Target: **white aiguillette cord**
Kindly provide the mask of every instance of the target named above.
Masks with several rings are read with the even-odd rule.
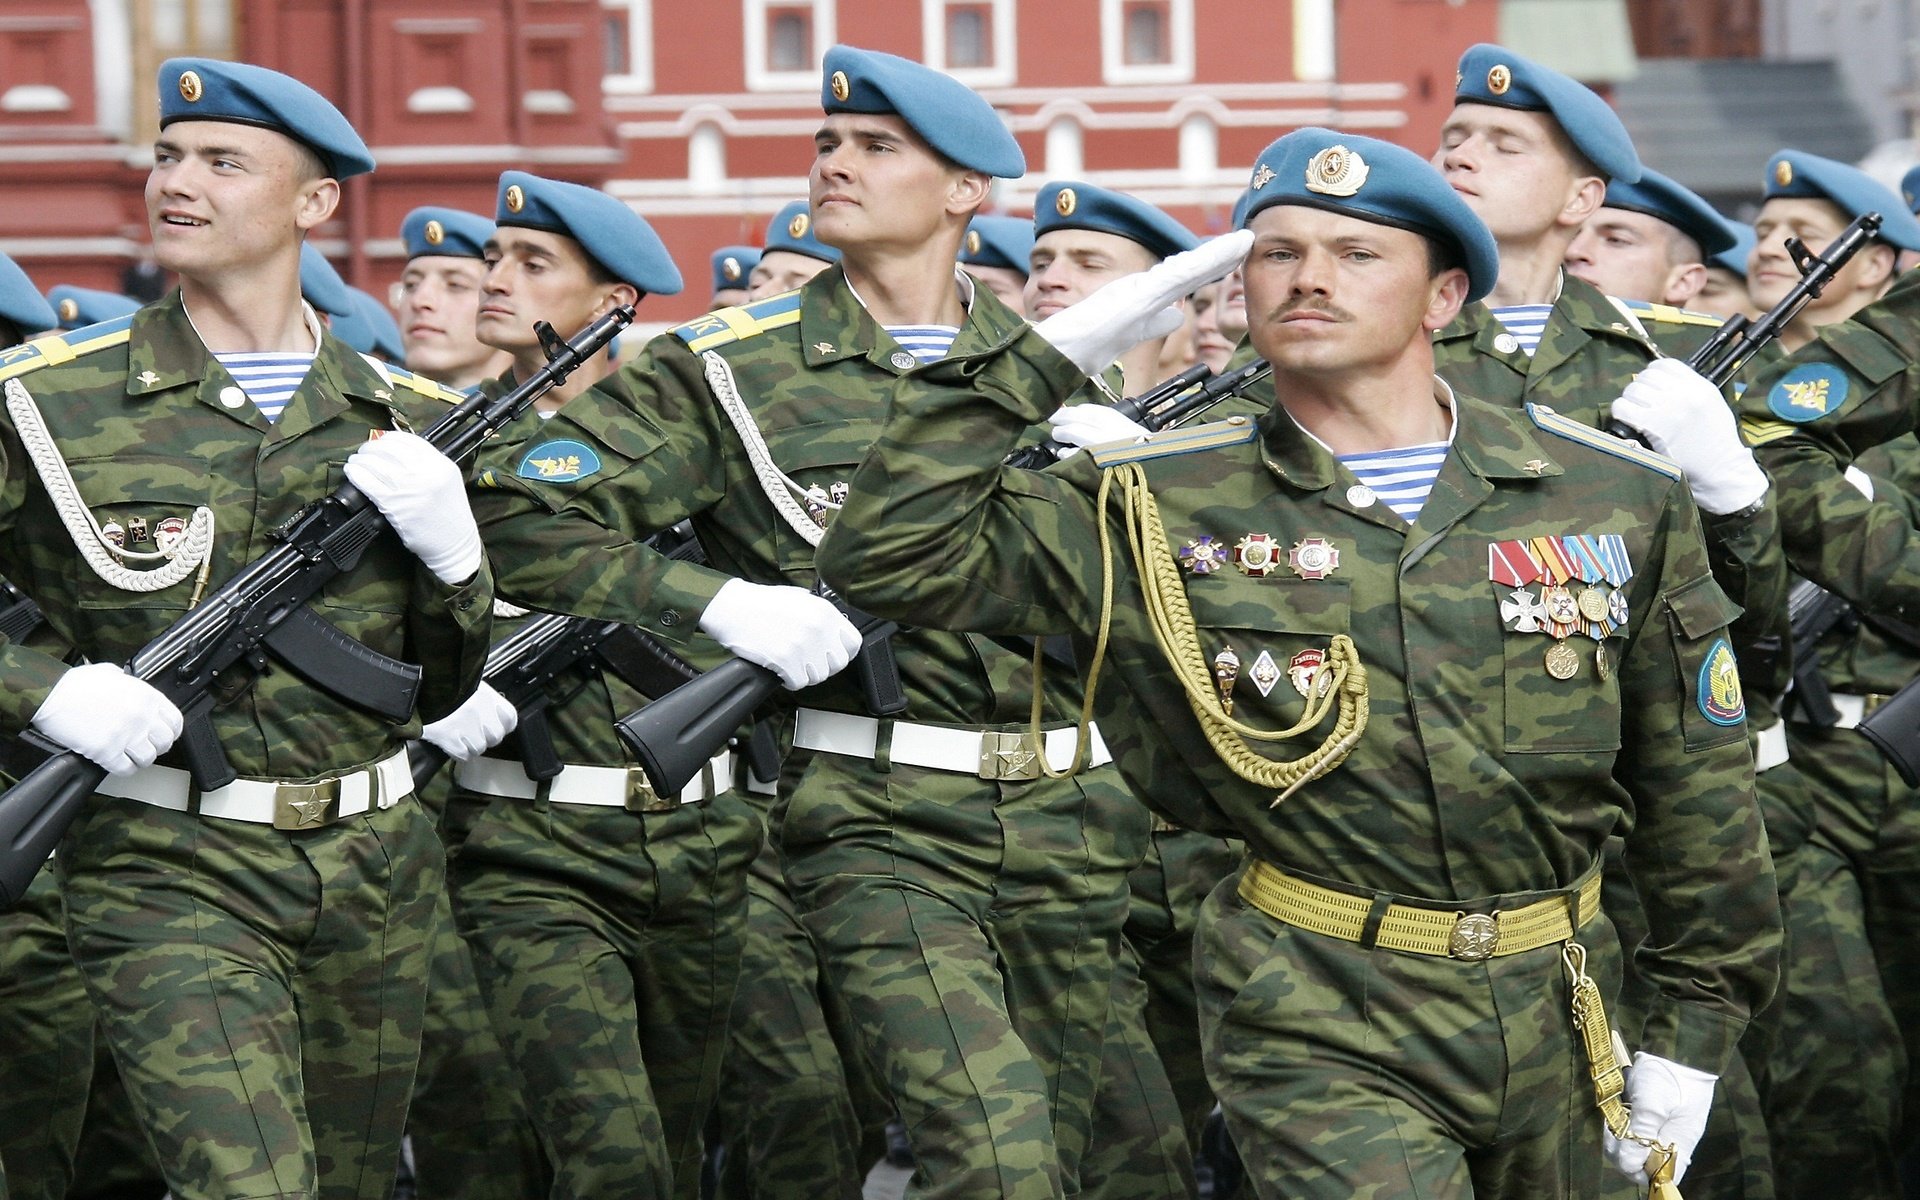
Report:
[[[702,354],[705,367],[705,376],[710,388],[741,440],[763,491],[778,513],[809,545],[818,546],[826,530],[795,498],[795,493],[805,494],[806,490],[778,468],[763,437],[739,392],[735,379],[726,361],[714,351]],[[837,504],[822,500],[823,507],[838,508]]]
[[[203,585],[215,531],[214,513],[206,505],[196,507],[180,540],[169,550],[138,552],[115,545],[106,536],[85,503],[35,401],[18,378],[4,384],[6,408],[56,510],[86,562],[102,580],[119,589],[134,592],[153,592],[172,586],[198,571]],[[125,565],[125,560],[165,560],[164,565],[148,570],[136,570]]]

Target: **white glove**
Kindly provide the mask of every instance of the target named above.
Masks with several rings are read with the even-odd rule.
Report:
[[[1056,451],[1056,456],[1062,459],[1069,457],[1083,447],[1119,441],[1136,441],[1150,432],[1143,426],[1105,405],[1088,403],[1062,407],[1049,418],[1053,439],[1065,445]]]
[[[474,694],[448,716],[423,726],[422,737],[443,751],[453,760],[466,762],[495,746],[517,727],[518,713],[516,708],[487,683],[481,682]]]
[[[62,676],[31,719],[31,726],[46,737],[84,756],[115,775],[127,775],[151,765],[181,734],[184,720],[179,708],[157,689],[109,662],[73,667]]]
[[[1652,449],[1674,460],[1685,473],[1697,506],[1711,514],[1738,512],[1762,499],[1770,483],[1739,436],[1733,411],[1718,389],[1680,360],[1660,358],[1641,369],[1612,407],[1612,417],[1642,432]]]
[[[405,545],[441,582],[455,586],[473,578],[482,563],[482,542],[468,503],[461,469],[422,438],[405,432],[388,432],[358,449],[345,463],[345,478],[377,506]]]
[[[733,577],[723,584],[698,621],[701,630],[738,656],[776,673],[786,688],[794,690],[822,682],[845,667],[862,646],[861,634],[831,602],[800,587],[763,585]]]
[[[1243,262],[1254,238],[1250,231],[1240,230],[1211,239],[1192,250],[1169,257],[1149,270],[1114,280],[1072,306],[1039,322],[1034,330],[1089,376],[1105,369],[1139,343],[1171,333],[1182,325],[1185,316],[1176,303],[1203,285],[1224,277]]]
[[[1634,1056],[1632,1068],[1628,1071],[1624,1097],[1631,1110],[1630,1132],[1673,1147],[1675,1154],[1673,1181],[1677,1184],[1685,1174],[1695,1148],[1705,1130],[1717,1076],[1642,1051]],[[1603,1131],[1605,1151],[1617,1169],[1642,1187],[1650,1183],[1644,1170],[1650,1147],[1635,1141],[1618,1139]]]

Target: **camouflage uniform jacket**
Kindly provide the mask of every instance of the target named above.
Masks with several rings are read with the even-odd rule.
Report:
[[[306,505],[344,483],[343,462],[377,430],[423,429],[461,397],[421,377],[373,364],[328,334],[278,423],[268,422],[199,340],[176,293],[127,317],[10,352],[0,363],[0,378],[16,376],[35,398],[82,498],[99,523],[123,526],[132,550],[153,550],[135,535],[207,505],[216,518],[208,591],[275,546],[273,531]],[[319,615],[369,648],[425,666],[417,720],[398,726],[337,698],[276,663],[251,688],[214,709],[213,727],[240,776],[294,780],[340,772],[390,753],[424,721],[446,714],[472,689],[486,655],[492,582],[485,567],[463,587],[444,586],[389,534],[376,539],[357,568],[336,579],[312,604]],[[93,660],[122,662],[187,612],[197,589],[192,577],[154,592],[129,592],[107,584],[84,562],[51,502],[9,416],[0,411],[0,571],[36,599],[59,637]],[[4,718],[15,729],[25,726],[63,670],[61,663],[25,646],[0,646],[0,667],[8,681]]]
[[[1282,548],[1320,537],[1340,556],[1327,578],[1180,570],[1206,661],[1230,645],[1241,659],[1234,718],[1277,730],[1300,718],[1304,699],[1288,668],[1350,634],[1370,674],[1371,721],[1346,763],[1275,807],[1274,792],[1232,773],[1207,741],[1149,626],[1117,499],[1105,517],[1113,546],[1112,637],[1100,682],[1098,714],[1130,789],[1183,826],[1245,839],[1251,853],[1294,872],[1348,887],[1443,902],[1567,887],[1593,869],[1610,832],[1628,833],[1628,860],[1654,930],[1641,967],[1662,993],[1646,1024],[1644,1049],[1716,1071],[1750,1015],[1775,986],[1780,923],[1725,628],[1735,610],[1712,578],[1693,505],[1674,467],[1646,451],[1628,452],[1573,423],[1458,397],[1454,447],[1412,528],[1379,503],[1355,504],[1355,478],[1279,411],[1166,438],[1171,447],[1109,447],[1093,457],[1142,462],[1173,548],[1207,535],[1226,545],[1257,531]],[[855,476],[850,504],[821,548],[822,574],[857,604],[927,624],[1072,635],[1085,663],[1102,606],[1098,463],[1090,456],[1035,475],[998,470],[999,457],[1078,380],[1072,366],[1035,335],[992,358],[945,363],[902,383],[883,438]],[[1559,681],[1542,668],[1548,637],[1503,627],[1504,588],[1489,581],[1489,544],[1514,538],[1618,533],[1631,559],[1628,624],[1607,639],[1613,670],[1597,674],[1592,641],[1581,641],[1579,674]],[[1292,759],[1332,729],[1331,716],[1303,740],[1266,747],[1267,755]],[[1269,695],[1248,682],[1263,653],[1281,672]]]
[[[1487,305],[1475,301],[1435,337],[1436,370],[1450,385],[1481,400],[1515,406],[1536,402],[1594,428],[1606,428],[1612,403],[1638,371],[1660,354],[1685,358],[1698,350],[1721,324],[1718,317],[1640,301],[1621,301],[1642,327],[1637,330],[1612,299],[1584,281],[1563,272],[1561,291],[1535,353],[1499,349],[1505,328]],[[1789,579],[1779,540],[1777,515],[1771,494],[1758,507],[1733,514],[1704,516],[1715,577],[1745,613],[1733,629],[1757,729],[1774,724],[1774,705],[1791,676],[1790,656],[1784,649],[1786,624],[1785,600]]]
[[[842,488],[882,427],[893,384],[915,364],[856,300],[837,266],[790,293],[702,317],[654,339],[636,360],[550,417],[529,449],[501,448],[484,454],[476,504],[504,597],[634,625],[682,644],[700,612],[727,577],[809,588],[814,582],[813,549],[771,505],[735,430],[713,397],[702,354],[724,359],[779,469],[801,486],[828,496]],[[963,725],[1014,724],[1027,719],[1032,674],[1025,654],[984,637],[913,629],[895,636],[894,649],[910,704],[902,719]],[[978,288],[952,354],[977,353],[1012,336],[1025,322],[983,288]],[[645,536],[691,516],[712,569],[668,562],[639,543]],[[788,697],[805,706],[864,714],[864,702],[850,672]],[[1062,671],[1048,715],[1062,721],[1078,712],[1078,692]],[[555,459],[580,469],[551,473]]]

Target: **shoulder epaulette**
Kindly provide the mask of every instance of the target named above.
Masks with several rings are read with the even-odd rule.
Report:
[[[1619,438],[1566,417],[1543,405],[1528,403],[1525,410],[1538,428],[1563,438],[1636,464],[1676,480],[1682,478],[1681,469],[1670,459],[1636,443]]]
[[[127,343],[134,314],[127,314],[111,320],[76,330],[44,337],[0,351],[0,380],[10,379],[45,367],[56,366],[102,349]]]
[[[1225,421],[1149,434],[1142,440],[1117,441],[1091,447],[1087,450],[1097,465],[1103,468],[1246,443],[1258,436],[1253,422],[1243,417],[1234,417]]]
[[[380,363],[378,367],[396,384],[428,398],[456,406],[466,399],[466,395],[428,378],[392,364]],[[369,358],[370,363],[378,362]]]
[[[1718,328],[1725,320],[1713,314],[1693,311],[1666,304],[1635,300],[1624,300],[1624,304],[1645,320],[1651,320],[1671,324],[1683,324]]]
[[[674,328],[671,332],[685,343],[692,352],[700,353],[769,331],[797,323],[800,318],[801,297],[799,289],[790,291],[742,306],[725,308],[707,314]]]

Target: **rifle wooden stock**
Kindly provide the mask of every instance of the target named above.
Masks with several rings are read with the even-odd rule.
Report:
[[[347,484],[308,505],[274,533],[279,543],[239,571],[131,658],[127,672],[155,686],[179,707],[188,724],[181,748],[202,790],[230,783],[234,775],[205,722],[218,690],[251,683],[256,666],[284,624],[331,581],[356,567],[367,545],[387,527],[384,519],[368,498]],[[0,907],[17,903],[87,798],[108,774],[87,757],[62,749],[21,776],[18,784],[0,794]],[[489,437],[605,347],[635,317],[632,306],[619,306],[564,343],[542,322],[549,363],[509,393],[491,399],[477,394],[449,411],[421,436],[454,461],[464,461]]]

